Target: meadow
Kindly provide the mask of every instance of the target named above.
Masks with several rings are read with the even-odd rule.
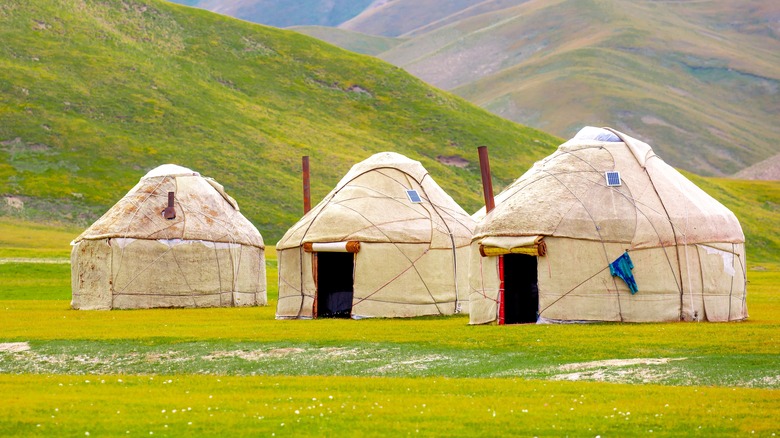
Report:
[[[0,436],[196,435],[200,436],[285,435],[491,435],[509,433],[526,436],[623,436],[627,435],[774,436],[780,432],[777,420],[780,416],[780,316],[780,265],[773,263],[752,264],[749,272],[748,321],[737,323],[704,323],[468,326],[468,316],[407,319],[275,321],[276,261],[272,246],[268,248],[269,306],[252,308],[162,309],[100,312],[70,310],[70,271],[67,244],[79,231],[0,219],[0,271],[4,284],[0,291]]]

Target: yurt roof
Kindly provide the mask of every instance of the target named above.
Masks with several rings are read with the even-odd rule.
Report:
[[[450,248],[468,245],[471,240],[474,222],[470,217],[431,177],[421,163],[394,152],[382,152],[374,155],[352,167],[331,192],[284,235],[277,245],[278,249],[295,247],[307,242],[333,242],[355,240],[366,242],[430,243],[432,247]],[[416,190],[421,202],[413,202],[407,190]]]
[[[563,144],[551,155],[540,161],[496,197],[496,207],[478,223],[474,236],[476,241],[488,236],[520,236],[540,235],[625,243],[635,248],[714,242],[744,242],[744,235],[737,219],[732,212],[658,157],[648,144],[613,129],[588,127],[572,139]],[[606,171],[619,173],[619,185],[608,186]]]
[[[150,171],[121,199],[99,219],[74,240],[74,242],[107,238],[125,238],[159,240],[181,239],[243,244],[264,248],[264,242],[257,228],[240,213],[237,202],[225,192],[223,186],[212,179],[201,176],[198,172],[173,164],[165,164]],[[174,205],[176,218],[168,220],[161,215],[168,203],[168,192],[174,192]]]

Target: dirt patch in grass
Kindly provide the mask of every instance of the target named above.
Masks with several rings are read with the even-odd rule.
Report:
[[[14,353],[26,351],[30,350],[30,345],[26,342],[10,342],[8,343],[0,343],[0,352],[5,352]]]
[[[277,348],[266,351],[262,350],[252,350],[248,351],[244,350],[224,351],[217,351],[207,355],[203,356],[203,360],[214,360],[228,358],[238,358],[249,361],[259,361],[267,358],[282,357],[293,354],[297,354],[305,352],[305,350],[301,348]]]
[[[424,356],[416,357],[407,360],[395,361],[374,369],[373,371],[379,374],[385,374],[389,372],[397,372],[403,370],[426,370],[434,363],[449,360],[449,357],[442,355],[428,355]]]
[[[666,364],[672,361],[684,360],[687,358],[636,358],[632,359],[616,359],[597,361],[573,363],[565,364],[557,368],[561,371],[574,371],[591,369],[596,368],[624,367],[638,365],[653,365]]]
[[[607,381],[617,383],[656,383],[664,380],[677,371],[664,366],[673,361],[679,361],[686,360],[686,358],[634,358],[632,359],[616,359],[565,364],[555,368],[550,379],[574,381],[584,380],[597,381]]]

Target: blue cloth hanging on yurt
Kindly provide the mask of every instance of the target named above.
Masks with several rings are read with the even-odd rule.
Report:
[[[638,287],[632,273],[634,266],[632,261],[627,251],[610,264],[610,269],[612,276],[617,276],[624,280],[632,294],[638,293]]]

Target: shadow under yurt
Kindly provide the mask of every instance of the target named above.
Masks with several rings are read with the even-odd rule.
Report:
[[[170,307],[252,306],[266,304],[266,289],[264,243],[259,231],[239,211],[238,205],[217,182],[181,166],[167,164],[150,171],[120,201],[73,241],[71,257],[72,273],[72,308],[77,309],[120,309]]]
[[[488,213],[478,212],[473,217],[479,221],[474,234],[470,267],[470,324],[594,321],[734,321],[747,319],[745,241],[739,221],[732,212],[658,157],[649,145],[615,130],[587,127],[549,156],[540,161],[496,197],[495,208]]]
[[[468,266],[469,249],[474,223],[470,216],[448,195],[439,187],[420,163],[396,153],[385,152],[373,156],[353,166],[332,191],[285,234],[276,246],[279,263],[279,297],[276,316],[281,319],[329,317],[359,318],[370,317],[405,317],[454,314],[467,306]]]

